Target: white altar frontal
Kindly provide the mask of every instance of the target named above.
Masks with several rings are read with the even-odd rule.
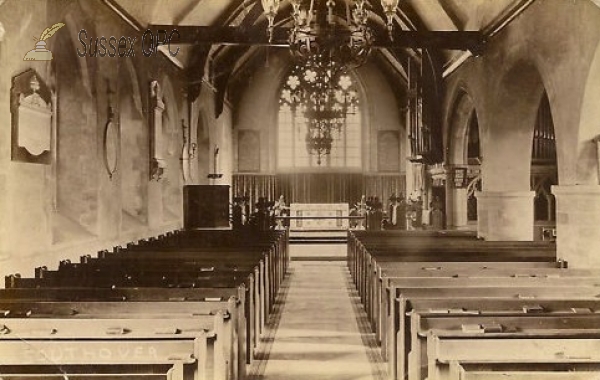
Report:
[[[316,204],[292,203],[290,206],[290,231],[336,231],[347,230],[349,226],[349,222],[348,218],[349,212],[349,205],[346,203],[332,203]]]

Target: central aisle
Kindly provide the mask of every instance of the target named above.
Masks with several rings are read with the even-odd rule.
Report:
[[[369,330],[366,324],[366,317],[355,291],[351,284],[350,277],[344,261],[292,261],[290,271],[279,296],[277,305],[266,334],[263,338],[266,343],[261,359],[256,361],[250,371],[253,379],[277,380],[324,379],[356,380],[385,379],[384,368],[378,349],[375,345],[374,336]]]

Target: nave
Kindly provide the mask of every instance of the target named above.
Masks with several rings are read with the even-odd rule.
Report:
[[[62,260],[57,270],[35,267],[35,276],[8,275],[0,295],[0,371],[3,379],[55,378],[85,380],[200,380],[289,379],[492,380],[509,377],[521,380],[545,379],[594,380],[600,375],[599,290],[600,270],[571,268],[567,261],[557,258],[553,242],[488,242],[461,231],[348,231],[348,245],[290,245],[287,230],[244,233],[237,231],[176,231],[81,257],[78,263]]]
[[[265,352],[261,353],[260,358],[249,371],[250,379],[256,380],[263,379],[299,380],[304,379],[332,379],[381,380],[386,379],[385,368],[373,334],[370,330],[365,313],[357,293],[351,281],[347,267],[343,261],[294,261],[294,256],[310,249],[310,246],[290,246],[290,252],[292,260],[289,272],[278,298],[272,320],[267,325]],[[335,246],[320,246],[319,255],[333,255],[337,251]]]

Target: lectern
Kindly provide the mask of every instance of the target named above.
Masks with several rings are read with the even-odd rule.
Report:
[[[210,228],[218,228],[229,227],[229,185],[187,185],[183,187],[184,205],[184,229]]]

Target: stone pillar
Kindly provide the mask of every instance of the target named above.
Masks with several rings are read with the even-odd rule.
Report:
[[[600,268],[600,185],[572,185],[570,186],[552,186],[552,193],[556,196],[557,212],[557,257],[567,261],[570,268]]]
[[[467,208],[467,200],[468,194],[467,189],[459,188],[447,188],[446,194],[447,194],[446,210],[447,220],[447,225],[457,228],[463,228],[468,225]]]
[[[476,193],[478,208],[478,237],[491,241],[532,241],[534,236],[534,220],[533,199],[536,192],[530,191],[487,191]]]

